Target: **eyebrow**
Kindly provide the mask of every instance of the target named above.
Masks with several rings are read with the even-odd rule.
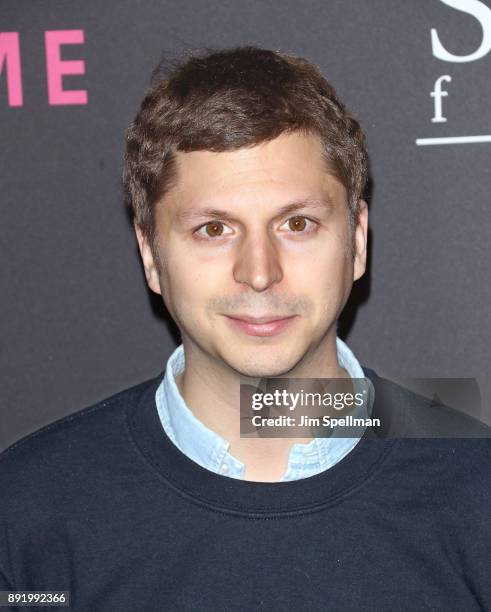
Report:
[[[326,196],[321,197],[311,197],[295,200],[282,206],[276,213],[274,217],[280,217],[293,212],[306,208],[321,208],[328,212],[332,211],[334,206],[330,198]],[[205,207],[198,209],[189,208],[181,211],[176,214],[175,219],[180,224],[188,221],[197,220],[203,218],[217,218],[223,220],[233,221],[236,218],[230,212],[213,207]]]

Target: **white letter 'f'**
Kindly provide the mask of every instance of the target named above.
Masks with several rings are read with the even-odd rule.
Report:
[[[434,117],[430,120],[433,122],[445,122],[448,120],[442,116],[442,97],[448,97],[448,91],[442,91],[442,81],[451,82],[452,80],[451,76],[447,75],[442,75],[435,82],[433,91],[429,94],[434,100]]]

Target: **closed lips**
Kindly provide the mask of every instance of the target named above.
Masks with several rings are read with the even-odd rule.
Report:
[[[238,315],[232,316],[226,315],[230,318],[236,319],[244,321],[248,323],[257,324],[263,324],[285,319],[296,315],[271,315],[260,317],[253,317],[245,315]]]

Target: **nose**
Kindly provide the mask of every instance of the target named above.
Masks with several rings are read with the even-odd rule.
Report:
[[[257,232],[249,237],[245,237],[240,247],[237,251],[233,272],[234,278],[236,282],[248,284],[254,291],[260,292],[264,291],[272,285],[281,281],[283,277],[283,274],[277,245],[267,231],[262,232]]]

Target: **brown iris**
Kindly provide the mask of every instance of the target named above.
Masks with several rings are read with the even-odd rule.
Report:
[[[289,221],[289,227],[294,231],[302,231],[305,229],[306,223],[306,219],[302,217],[298,216],[299,217],[292,217]]]
[[[207,224],[206,225],[206,232],[208,236],[212,237],[219,236],[222,234],[223,230],[223,224],[220,222],[211,222]]]

